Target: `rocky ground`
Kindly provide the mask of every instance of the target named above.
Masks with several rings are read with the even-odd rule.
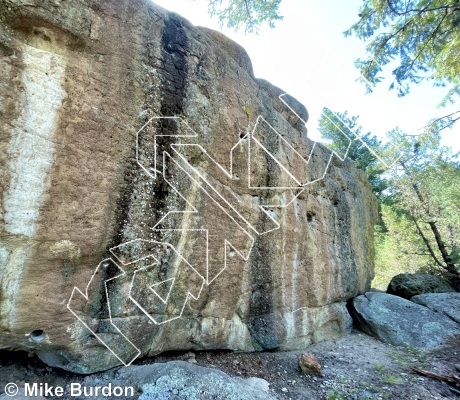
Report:
[[[196,365],[213,369],[219,369],[234,378],[259,377],[269,382],[269,390],[266,398],[291,399],[326,399],[330,400],[349,399],[405,399],[409,400],[448,399],[457,399],[460,395],[460,389],[447,383],[417,375],[410,370],[411,366],[446,375],[456,375],[459,362],[460,340],[451,342],[446,346],[429,352],[387,345],[359,332],[355,332],[337,340],[313,345],[307,349],[316,356],[323,368],[323,377],[306,376],[301,373],[298,364],[299,351],[263,353],[206,352],[169,354],[139,361],[137,368],[177,360],[187,361]],[[25,353],[14,353],[2,352],[0,364],[0,391],[8,382],[15,382],[21,387],[24,382],[47,382],[51,385],[59,385],[64,387],[71,382],[83,382],[85,377],[50,368]],[[118,385],[127,385],[131,383],[123,380],[129,368],[115,368],[106,372],[86,377],[86,383],[109,382]],[[133,398],[182,400],[187,398],[175,393],[150,396],[143,395],[140,387]],[[226,399],[230,397],[223,395],[203,398]]]

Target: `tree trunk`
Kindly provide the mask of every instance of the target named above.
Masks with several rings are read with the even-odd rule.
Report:
[[[442,256],[444,264],[439,261],[434,252],[429,242],[420,228],[414,216],[411,214],[412,219],[416,226],[418,232],[427,247],[430,254],[436,263],[448,272],[451,276],[451,281],[456,290],[460,290],[460,273],[456,270],[455,265],[450,257],[445,245],[441,237],[439,230],[434,221],[429,221],[428,223],[434,236],[438,248]],[[418,187],[415,183],[410,183],[421,205],[428,217],[432,217],[428,206],[423,196]],[[405,163],[401,162],[403,169],[408,173]]]
[[[450,270],[453,270],[458,276],[458,272],[455,269],[455,265],[452,261],[446,248],[444,242],[443,242],[439,231],[437,227],[435,222],[431,221],[427,223],[429,224],[434,236],[439,249],[442,255],[443,259],[446,264],[447,269],[451,272]]]

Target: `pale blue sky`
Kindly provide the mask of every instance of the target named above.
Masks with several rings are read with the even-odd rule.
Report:
[[[433,88],[427,84],[413,86],[411,93],[403,98],[398,98],[395,91],[388,91],[389,80],[382,82],[372,94],[365,94],[365,87],[354,80],[359,76],[353,65],[353,61],[365,52],[363,44],[352,38],[345,39],[342,33],[357,20],[361,0],[285,0],[281,3],[280,12],[285,20],[278,22],[275,29],[264,27],[260,30],[259,35],[239,33],[226,29],[220,29],[216,19],[211,19],[207,13],[208,0],[156,0],[155,3],[180,14],[195,24],[219,30],[243,46],[248,52],[251,58],[256,76],[269,81],[295,97],[306,106],[310,114],[310,119],[307,125],[310,137],[317,140],[319,136],[316,125],[323,106],[327,106],[334,111],[343,111],[348,110],[350,115],[360,115],[359,121],[365,131],[381,136],[389,130],[398,126],[408,134],[417,134],[430,118],[439,117],[458,109],[458,105],[441,109],[437,107],[445,92],[442,88]],[[445,143],[460,151],[460,122],[451,130],[444,130],[443,135]]]

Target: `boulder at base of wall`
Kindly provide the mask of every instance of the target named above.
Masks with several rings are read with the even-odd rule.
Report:
[[[142,366],[131,366],[121,370],[115,378],[107,378],[105,383],[102,379],[89,376],[85,379],[84,386],[103,386],[110,383],[124,387],[128,386],[133,387],[136,392],[142,392],[138,400],[178,399],[199,400],[223,399],[234,400],[275,400],[270,394],[268,382],[262,379],[252,377],[247,379],[233,378],[218,370],[201,367],[182,361],[165,362]]]
[[[441,313],[452,319],[454,321],[460,324],[460,293],[432,293],[428,294],[424,294],[415,296],[410,299],[411,301],[429,308],[430,310]]]
[[[440,277],[428,274],[421,274],[417,273],[413,274],[407,273],[400,274],[393,277],[387,289],[387,293],[409,299],[413,296],[428,293],[439,293],[456,292],[447,281]]]
[[[357,327],[366,333],[375,337],[386,343],[399,346],[406,346],[422,348],[432,348],[444,344],[448,337],[460,334],[460,326],[445,315],[433,311],[428,308],[397,296],[374,292],[370,292],[355,298],[350,304],[350,311]]]

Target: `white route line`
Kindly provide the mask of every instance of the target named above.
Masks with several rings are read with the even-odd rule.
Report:
[[[359,139],[377,159],[388,168],[390,167],[357,133],[349,129],[355,137],[351,139],[333,120],[326,116],[350,142],[343,157],[332,150],[323,174],[319,178],[309,181],[302,182],[270,152],[256,136],[259,124],[264,123],[280,138],[282,145],[302,161],[307,168],[317,145],[315,140],[307,160],[272,126],[262,116],[258,116],[252,132],[248,133],[231,148],[229,169],[218,163],[200,144],[176,143],[170,144],[170,148],[178,160],[166,151],[163,151],[163,167],[161,172],[158,168],[158,154],[157,137],[198,138],[198,134],[179,116],[154,117],[148,120],[136,133],[136,162],[148,176],[155,180],[160,174],[176,194],[182,198],[190,209],[169,211],[158,221],[152,229],[159,232],[172,231],[188,232],[193,231],[204,231],[206,235],[205,263],[206,267],[206,277],[202,276],[170,243],[139,239],[135,239],[109,249],[113,256],[123,265],[128,266],[148,258],[153,258],[153,264],[134,270],[129,289],[129,298],[154,324],[161,325],[181,317],[189,298],[197,300],[201,294],[204,284],[209,285],[227,269],[227,254],[229,249],[237,253],[244,261],[248,260],[256,239],[248,231],[247,227],[258,236],[277,230],[281,225],[271,214],[269,209],[289,207],[306,188],[306,186],[323,179],[326,175],[334,155],[343,161],[347,155],[353,140]],[[173,250],[179,260],[178,269],[183,264],[191,269],[203,281],[196,296],[188,290],[179,315],[160,322],[153,318],[141,303],[132,293],[137,275],[161,263],[150,254],[126,261],[116,250],[136,243],[142,242],[166,246]],[[67,306],[74,316],[120,361],[126,366],[131,364],[142,352],[114,323],[113,320],[108,287],[108,283],[128,275],[111,257],[101,261],[88,282],[85,293],[74,287]],[[248,139],[248,188],[254,190],[274,190],[291,191],[292,199],[285,204],[259,205],[258,209],[267,215],[275,225],[275,228],[260,233],[207,179],[204,175],[190,164],[185,156],[180,152],[180,148],[191,146],[198,148],[229,179],[233,180],[233,152]],[[231,219],[248,238],[250,242],[246,254],[238,249],[228,240],[224,238],[224,265],[217,275],[210,279],[209,262],[209,229],[162,229],[158,227],[175,214],[198,214],[197,210],[166,176],[167,161],[172,162],[183,173],[222,211]],[[105,292],[111,324],[135,351],[135,356],[128,360],[123,360],[70,306],[77,292],[87,301],[89,300],[89,288],[102,265],[111,261],[122,273],[104,281]],[[251,146],[253,140],[298,186],[274,187],[257,187],[251,185]],[[141,161],[139,147],[140,135],[153,121],[162,119],[173,120],[184,125],[189,134],[154,134],[153,153],[154,166],[147,168]],[[173,277],[146,287],[166,306],[177,278]],[[162,297],[154,288],[171,281],[167,297]],[[278,97],[284,104],[306,126],[306,121],[282,98],[288,95],[286,93]],[[338,116],[333,115],[346,126],[348,125]],[[307,307],[301,307],[291,312],[294,313]]]
[[[364,140],[357,132],[349,127],[348,124],[329,107],[325,99],[318,95],[315,90],[311,89],[317,98],[321,98],[323,102],[331,112],[343,125],[347,127],[349,131],[353,134],[354,138],[351,139],[332,119],[330,119],[328,115],[324,114],[325,116],[350,142],[345,153],[342,158],[337,152],[333,151],[331,152],[336,156],[343,161],[344,161],[347,156],[349,150],[351,145],[351,142],[357,139],[384,165],[386,169],[390,169],[401,159],[402,155],[401,153],[394,161],[389,164],[374,151]],[[301,118],[298,114],[282,97],[289,95],[286,93],[279,96],[279,98],[303,123],[306,127],[307,123],[303,118]],[[395,154],[401,147],[401,145],[397,146],[390,138],[389,141],[393,147]],[[371,84],[365,77],[360,74],[362,78],[366,83]],[[320,180],[324,178],[325,174],[320,178]],[[317,142],[315,142],[313,146],[315,146]]]
[[[103,264],[109,262],[113,262],[122,272],[122,274],[115,276],[118,277],[125,274],[124,270],[117,265],[113,260],[109,258],[104,260],[100,262],[95,270],[88,283],[84,294],[78,287],[74,287],[71,295],[67,304],[67,307],[72,314],[90,331],[92,335],[98,339],[116,358],[126,366],[130,365],[141,353],[141,350],[136,346],[134,344],[113,322],[110,307],[109,308],[109,313],[110,323],[129,344],[133,349],[134,347],[136,353],[134,357],[129,360],[124,360],[112,349],[110,345],[105,342],[94,330],[90,328],[86,322],[71,308],[71,304],[72,300],[77,292],[87,301],[89,300],[89,295],[88,291],[91,284],[95,276]],[[111,279],[104,281],[105,292],[107,301],[109,304],[109,298],[107,288],[107,282],[115,278],[110,278]]]
[[[159,263],[152,264],[148,266],[135,270],[131,282],[129,292],[129,297],[138,308],[143,311],[146,316],[153,322],[158,325],[166,323],[179,318],[182,316],[184,309],[189,298],[190,297],[196,300],[198,299],[204,286],[205,278],[184,258],[180,254],[171,244],[163,242],[149,241],[151,243],[155,243],[167,246],[172,249],[180,260],[182,262],[200,277],[202,281],[198,294],[195,296],[188,290],[183,304],[179,314],[173,317],[161,322],[159,322],[153,318],[145,308],[140,304],[140,300],[135,298],[132,293],[133,291],[134,282],[138,274],[142,271],[144,271],[151,267],[155,265],[159,265]],[[158,282],[147,287],[166,305],[175,282],[175,278],[171,278],[160,282]],[[152,287],[157,286],[165,282],[171,281],[172,279],[172,283],[170,287],[169,292],[165,301]],[[180,268],[181,264],[180,262],[177,267]]]
[[[136,162],[151,178],[156,179],[156,175],[160,172],[157,169],[157,137],[198,137],[198,135],[187,123],[187,122],[180,117],[176,116],[163,116],[161,117],[152,117],[137,131],[136,136]],[[153,168],[154,175],[152,175],[150,171],[143,166],[139,159],[139,134],[149,125],[155,120],[159,120],[161,119],[178,120],[179,122],[184,123],[187,128],[191,130],[192,134],[176,135],[178,134],[170,135],[166,134],[162,135],[155,135],[154,138],[154,155],[153,153],[154,161],[154,170]]]
[[[154,284],[149,287],[152,291],[159,299],[164,305],[166,305],[171,293],[175,279],[176,278],[170,278],[168,279]],[[161,295],[153,288],[163,284],[167,282],[171,282],[171,284],[168,293],[165,298],[161,297]],[[143,270],[143,269],[136,271],[136,273]],[[134,278],[133,276],[133,280],[134,282]],[[145,269],[148,267],[144,268]]]
[[[186,304],[189,297],[197,300],[204,286],[205,278],[188,263],[171,244],[163,242],[154,241],[139,239],[135,239],[109,249],[113,256],[125,266],[133,264],[148,258],[152,258],[155,262],[147,266],[134,271],[129,290],[129,298],[142,310],[150,320],[159,325],[181,317]],[[199,292],[196,297],[188,291],[179,315],[163,322],[157,322],[140,304],[132,295],[132,289],[134,280],[138,271],[144,270],[152,266],[159,264],[158,260],[150,254],[126,262],[119,257],[114,250],[139,241],[168,247],[172,249],[182,261],[196,273],[202,280]],[[130,365],[141,354],[141,350],[116,326],[113,319],[109,293],[107,284],[119,278],[127,276],[127,272],[122,268],[111,258],[107,258],[100,262],[91,277],[86,287],[85,294],[78,287],[74,287],[71,295],[67,304],[69,310],[91,333],[95,337],[122,363],[126,366]],[[95,276],[105,264],[111,262],[121,271],[121,273],[104,281],[105,292],[108,308],[110,323],[134,350],[136,354],[129,360],[124,359],[107,343],[77,314],[71,306],[72,301],[78,292],[86,301],[90,300],[88,290]],[[162,300],[161,295],[152,288],[164,282],[152,284],[149,288],[154,294]],[[175,278],[165,280],[168,281]],[[172,285],[170,291],[172,290]]]
[[[196,184],[225,214],[247,235],[251,243],[249,250],[247,255],[245,255],[238,250],[229,242],[228,243],[237,253],[243,260],[247,261],[255,241],[254,237],[243,227],[241,225],[224,207],[213,198],[205,188],[184,169],[182,167],[170,154],[164,151],[164,159],[169,156],[172,162]],[[207,277],[206,281],[209,286],[226,268],[226,263],[224,263],[224,266],[220,272],[211,280],[209,280],[209,265],[208,261],[209,259],[207,256],[206,263]],[[219,193],[217,193],[225,202],[243,221],[247,222],[237,211],[222,198]],[[206,180],[204,180],[208,185],[211,189],[215,190]],[[172,184],[165,178],[165,179],[172,187]],[[248,222],[248,226],[252,228],[252,227]],[[257,232],[253,227],[253,230],[257,233]],[[166,165],[165,161],[163,165]],[[226,239],[224,243],[227,243]]]

